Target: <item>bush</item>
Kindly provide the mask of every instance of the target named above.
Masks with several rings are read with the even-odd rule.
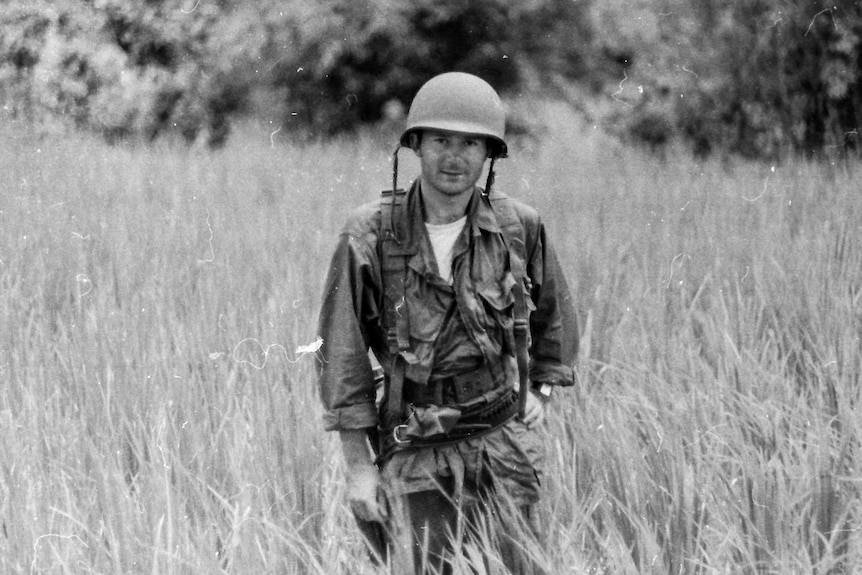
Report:
[[[421,85],[435,74],[455,70],[478,74],[501,91],[519,89],[528,78],[554,72],[577,78],[586,73],[585,59],[576,56],[585,52],[589,36],[586,18],[576,18],[586,10],[587,2],[572,3],[561,0],[538,0],[517,6],[502,0],[479,0],[468,3],[452,0],[426,0],[410,3],[376,0],[349,2],[331,0],[310,5],[292,3],[291,10],[275,10],[270,27],[273,35],[266,54],[273,71],[271,86],[282,93],[288,105],[283,112],[286,126],[310,128],[329,135],[382,119],[388,106],[395,100],[406,108]]]
[[[380,120],[387,106],[399,101],[405,107],[423,82],[439,72],[458,70],[479,74],[501,90],[513,89],[548,70],[570,77],[585,74],[584,53],[590,33],[579,16],[588,4],[553,0],[536,0],[515,8],[502,0],[480,0],[470,3],[447,0],[424,1],[405,4],[387,0],[301,2],[268,0],[263,2],[168,0],[93,0],[89,2],[37,0],[26,7],[18,7],[0,15],[0,24],[8,31],[0,45],[0,55],[5,56],[0,75],[15,113],[95,130],[111,138],[142,134],[150,138],[174,131],[189,141],[204,138],[213,146],[226,139],[229,118],[247,108],[250,94],[263,91],[277,105],[285,127],[329,135]]]
[[[0,15],[0,24],[10,32],[0,45],[7,62],[2,68],[2,78],[14,87],[6,90],[16,114],[29,116],[43,123],[57,122],[103,133],[108,139],[141,134],[151,139],[174,131],[190,142],[201,138],[211,145],[221,145],[227,137],[229,116],[243,109],[252,77],[248,63],[254,61],[261,44],[259,35],[253,34],[258,22],[253,13],[203,1],[186,11],[180,2],[169,0],[139,3],[132,0],[96,0],[90,3],[63,1],[50,3],[37,1],[26,7],[20,7]]]
[[[707,0],[695,2],[667,0],[658,15],[652,2],[612,3],[602,6],[601,46],[617,71],[618,99],[629,106],[618,106],[612,118],[632,128],[630,134],[638,138],[655,117],[670,118],[673,136],[687,139],[699,154],[721,149],[749,157],[775,160],[790,155],[820,156],[832,149],[852,152],[857,149],[859,117],[862,112],[862,90],[858,89],[862,59],[862,4],[848,0],[827,3],[820,0],[803,4],[760,0],[738,3]],[[632,16],[626,26],[620,20],[625,8]]]

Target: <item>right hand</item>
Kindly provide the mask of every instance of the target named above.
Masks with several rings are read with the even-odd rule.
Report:
[[[353,513],[360,519],[365,521],[383,523],[386,517],[386,511],[382,501],[379,471],[375,465],[362,465],[347,469],[347,475],[346,496]]]

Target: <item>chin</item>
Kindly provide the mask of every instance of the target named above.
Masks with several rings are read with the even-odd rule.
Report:
[[[472,191],[474,186],[471,185],[466,187],[462,186],[454,187],[445,187],[439,188],[444,194],[452,196],[456,196],[464,194]]]

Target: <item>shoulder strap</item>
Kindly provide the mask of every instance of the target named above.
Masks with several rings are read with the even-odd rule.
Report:
[[[396,226],[396,217],[401,224],[405,202],[406,192],[403,188],[396,190],[386,190],[382,192],[380,205],[381,209],[380,258],[384,292],[384,302],[383,319],[386,330],[387,343],[392,363],[389,372],[389,383],[386,392],[387,418],[393,421],[400,417],[406,363],[400,357],[401,352],[409,350],[409,315],[401,308],[405,302],[405,290],[408,256],[398,249],[403,238],[399,238],[397,231],[401,226]]]
[[[401,351],[409,348],[409,321],[406,313],[401,313],[400,306],[404,305],[406,274],[408,257],[396,248],[401,244],[395,225],[396,217],[401,221],[406,191],[400,188],[394,192],[390,190],[384,190],[381,199],[381,223],[380,246],[381,269],[383,273],[384,301],[384,318],[387,324],[387,341],[390,353],[394,356]],[[393,323],[392,318],[398,318]]]
[[[527,280],[526,269],[526,234],[524,226],[512,205],[512,201],[508,196],[495,191],[490,194],[489,200],[497,222],[500,227],[509,250],[513,276],[522,281]]]
[[[514,330],[519,381],[519,415],[522,419],[525,415],[527,392],[529,381],[529,357],[530,337],[526,287],[530,283],[526,271],[526,231],[509,198],[502,193],[492,192],[489,196],[489,201],[501,230],[509,252],[511,270],[515,280],[513,291],[515,297],[514,312]]]

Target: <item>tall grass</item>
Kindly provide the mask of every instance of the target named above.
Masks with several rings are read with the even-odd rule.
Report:
[[[168,145],[111,147],[80,136],[44,138],[10,129],[0,146],[0,478],[0,571],[14,573],[371,573],[342,500],[342,468],[333,437],[322,434],[313,373],[313,347],[298,351],[314,341],[319,292],[339,227],[348,210],[390,184],[388,140],[370,136],[328,144],[291,145],[267,128],[249,125],[225,150],[212,153]],[[544,510],[548,544],[536,554],[557,573],[855,573],[862,562],[859,453],[862,310],[862,204],[853,167],[792,164],[777,166],[694,160],[680,153],[661,160],[618,146],[555,108],[553,125],[544,139],[499,165],[499,186],[539,207],[550,227],[575,295],[583,330],[578,389],[559,394],[549,424]],[[417,168],[408,153],[402,152],[402,185]]]

